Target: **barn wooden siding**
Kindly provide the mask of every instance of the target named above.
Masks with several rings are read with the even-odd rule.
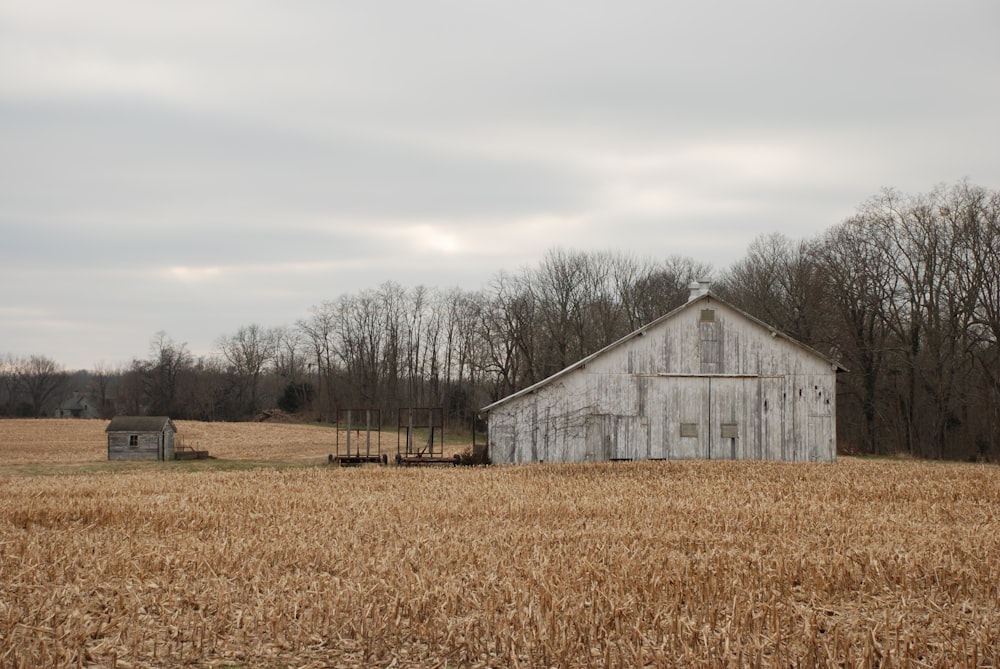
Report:
[[[175,460],[175,437],[176,429],[169,417],[137,417],[119,416],[111,420],[106,430],[108,441],[108,460]]]
[[[490,456],[495,463],[562,462],[663,459],[733,459],[811,461],[835,461],[836,364],[815,351],[792,340],[711,295],[704,295],[610,346],[542,382],[485,408],[488,418]]]

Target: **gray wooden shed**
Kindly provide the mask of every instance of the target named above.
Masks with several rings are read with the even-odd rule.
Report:
[[[836,460],[836,374],[844,369],[836,362],[740,310],[711,293],[707,282],[696,282],[688,303],[548,378],[481,409],[488,418],[489,455],[494,463],[569,462],[624,460],[739,459],[830,462]]]
[[[116,416],[109,423],[106,429],[108,440],[108,460],[175,460],[175,440],[176,428],[170,418],[165,416]]]

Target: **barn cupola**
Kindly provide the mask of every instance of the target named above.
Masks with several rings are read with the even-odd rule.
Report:
[[[688,287],[690,291],[689,302],[703,296],[708,295],[710,291],[711,281],[706,278],[691,282]]]

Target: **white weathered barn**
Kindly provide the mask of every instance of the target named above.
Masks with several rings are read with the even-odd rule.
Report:
[[[691,299],[684,305],[558,373],[480,410],[488,417],[489,456],[494,463],[565,462],[664,459],[729,459],[807,461],[833,461],[836,457],[836,374],[844,368],[815,350],[779,332],[712,294],[706,281],[692,284]]]

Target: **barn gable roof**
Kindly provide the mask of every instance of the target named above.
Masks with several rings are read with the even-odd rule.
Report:
[[[132,433],[147,432],[161,432],[165,430],[168,425],[174,432],[178,431],[170,418],[166,416],[117,416],[112,418],[107,427],[105,432],[128,432]]]
[[[680,306],[588,356],[572,364],[548,377],[480,409],[481,412],[486,413],[514,399],[531,393],[576,370],[584,367],[593,360],[637,337],[642,336],[651,329],[700,302],[711,300],[720,303],[733,310],[750,321],[770,331],[773,336],[781,338],[830,364],[837,373],[848,371],[828,356],[782,332],[720,298],[708,289],[704,292]]]

